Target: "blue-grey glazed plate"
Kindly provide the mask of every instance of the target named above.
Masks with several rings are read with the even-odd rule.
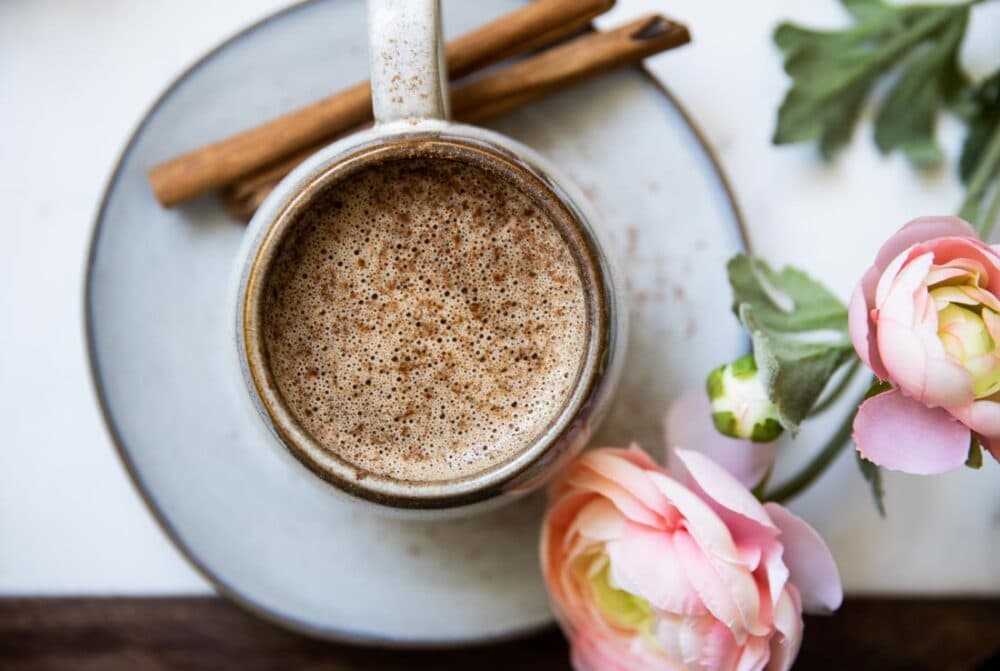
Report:
[[[233,37],[181,75],[152,107],[127,146],[107,188],[94,233],[86,285],[86,323],[93,374],[108,427],[140,494],[181,552],[225,595],[257,614],[302,632],[331,639],[388,645],[460,645],[515,636],[547,625],[551,618],[535,557],[541,504],[539,495],[487,516],[462,521],[423,523],[384,520],[337,502],[314,476],[261,442],[232,386],[224,309],[229,275],[244,230],[210,197],[169,212],[157,206],[144,177],[155,163],[321,97],[366,76],[363,0],[319,0],[292,7]],[[666,90],[641,68],[612,73],[502,117],[488,124],[543,152],[575,180],[598,210],[626,279],[631,305],[631,336],[622,385],[601,434],[603,442],[639,441],[651,450],[658,447],[662,412],[682,388],[700,383],[705,370],[737,353],[745,344],[736,323],[707,320],[725,312],[729,300],[723,261],[744,245],[738,213],[723,178],[693,125]],[[444,1],[445,32],[457,34],[515,8],[521,0]]]

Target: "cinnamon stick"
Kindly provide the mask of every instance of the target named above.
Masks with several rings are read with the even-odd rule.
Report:
[[[621,66],[632,65],[653,54],[685,44],[691,39],[686,27],[659,15],[649,15],[609,31],[589,33],[473,81],[457,86],[452,93],[453,115],[459,121],[476,122],[501,114],[582,81]],[[301,162],[334,138],[329,138],[325,142],[304,150],[278,164],[238,180],[222,192],[223,201],[228,213],[247,221],[278,182]]]
[[[153,167],[147,175],[156,198],[163,206],[170,207],[228,184],[237,179],[283,159],[334,135],[371,119],[371,99],[369,83],[364,82],[259,126],[206,146],[195,149]],[[523,53],[571,34],[592,18],[613,6],[615,0],[539,0],[459,37],[446,45],[446,58],[450,77],[457,78],[505,58]]]

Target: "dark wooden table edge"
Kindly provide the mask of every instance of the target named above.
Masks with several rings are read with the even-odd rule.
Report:
[[[258,620],[219,597],[20,597],[0,599],[0,670],[67,669],[279,669],[386,670],[516,669],[552,671],[569,668],[565,641],[555,628],[515,641],[461,649],[406,651],[354,646],[311,639]],[[1000,598],[922,596],[918,597],[866,596],[848,598],[839,612],[831,617],[806,617],[806,637],[795,669],[922,669],[971,670],[1000,668]]]

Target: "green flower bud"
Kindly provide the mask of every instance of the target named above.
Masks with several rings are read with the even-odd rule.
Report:
[[[777,409],[768,395],[752,355],[746,355],[711,372],[707,378],[706,385],[711,404],[713,422],[719,432],[730,437],[758,442],[769,442],[774,440],[784,431],[778,420]]]

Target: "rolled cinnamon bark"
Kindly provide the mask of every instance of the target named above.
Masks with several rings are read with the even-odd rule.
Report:
[[[217,142],[193,150],[153,167],[147,175],[157,200],[167,208],[228,184],[371,119],[371,100],[369,83],[363,82],[331,96],[261,125]],[[571,34],[590,19],[612,7],[615,0],[539,0],[455,39],[446,46],[446,58],[451,78],[457,78],[510,56],[523,53]]]
[[[589,33],[468,83],[459,85],[452,91],[452,107],[455,118],[461,121],[476,122],[498,115],[615,68],[638,63],[646,57],[687,43],[690,39],[687,27],[658,15],[648,15],[613,30]],[[227,212],[238,218],[248,220],[278,182],[301,162],[336,138],[331,136],[323,142],[308,148],[277,164],[237,180],[221,192]]]

